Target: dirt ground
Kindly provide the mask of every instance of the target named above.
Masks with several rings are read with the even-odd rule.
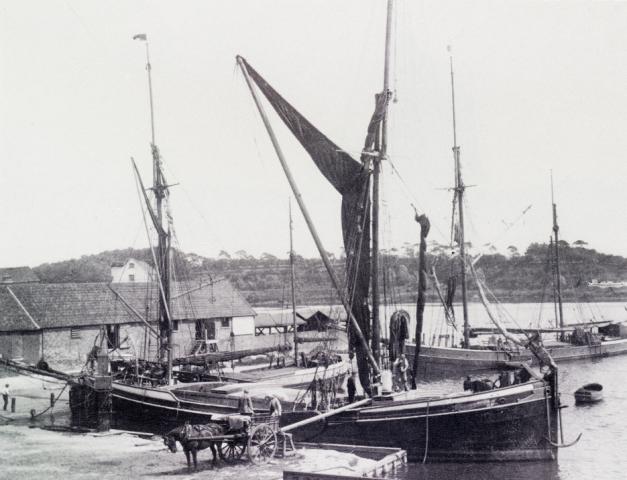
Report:
[[[265,480],[280,479],[284,470],[314,471],[331,473],[358,474],[361,470],[375,462],[349,453],[310,449],[299,449],[294,457],[283,459],[274,459],[266,464],[257,466],[243,460],[238,464],[232,466],[221,463],[213,467],[210,449],[198,453],[199,466],[197,471],[188,471],[183,451],[173,454],[164,446],[160,437],[147,439],[124,433],[90,434],[60,433],[22,425],[0,425],[0,450],[1,466],[0,477],[14,480],[47,479],[105,479],[170,477],[180,479],[192,479],[207,478],[209,473],[214,480],[234,480],[244,478],[257,478]]]
[[[67,391],[63,393],[54,408],[31,420],[30,410],[34,408],[38,414],[50,406],[50,393],[54,393],[56,398],[62,391],[63,384],[53,383],[30,377],[14,376],[7,378],[0,378],[0,382],[9,383],[12,394],[16,399],[16,413],[0,411],[0,478],[13,480],[72,479],[92,479],[163,478],[190,479],[211,478],[215,480],[240,480],[244,478],[259,478],[263,480],[281,479],[283,470],[291,470],[345,474],[358,474],[375,462],[349,453],[311,449],[299,449],[294,457],[273,460],[267,464],[256,466],[246,461],[233,465],[220,463],[213,468],[210,449],[198,453],[199,466],[197,471],[188,471],[184,454],[180,450],[174,455],[164,445],[161,437],[145,437],[114,431],[104,434],[80,434],[45,430],[40,427],[67,425],[68,412]]]

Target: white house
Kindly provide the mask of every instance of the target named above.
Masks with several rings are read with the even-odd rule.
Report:
[[[156,276],[155,269],[145,261],[130,258],[125,263],[117,262],[111,265],[111,269],[112,283],[128,283],[132,282],[143,283],[150,283],[156,281]]]

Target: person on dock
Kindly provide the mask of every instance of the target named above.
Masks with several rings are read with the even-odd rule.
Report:
[[[9,398],[10,393],[9,384],[5,384],[4,388],[2,390],[3,406],[3,410],[6,411],[8,406]]]
[[[273,417],[280,417],[282,413],[282,407],[280,402],[276,395],[268,395],[266,398],[269,404],[269,408],[270,414]]]
[[[249,394],[248,390],[244,390],[242,395],[238,401],[238,410],[240,414],[245,415],[254,415],[254,410],[252,400]]]
[[[347,380],[347,384],[348,402],[352,404],[355,400],[356,388],[356,376],[357,376],[356,372],[351,372]]]

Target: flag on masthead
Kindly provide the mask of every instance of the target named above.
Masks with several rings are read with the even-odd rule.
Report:
[[[142,40],[146,41],[147,39],[147,35],[144,33],[140,34],[137,34],[133,36],[133,40]]]

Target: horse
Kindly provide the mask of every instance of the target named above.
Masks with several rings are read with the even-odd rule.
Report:
[[[183,426],[178,427],[172,430],[163,436],[164,443],[173,454],[177,452],[176,442],[181,443],[186,457],[188,469],[191,469],[190,454],[193,459],[194,469],[197,469],[197,451],[210,448],[213,456],[212,465],[217,465],[217,458],[216,443],[221,444],[221,442],[213,440],[210,438],[222,435],[226,432],[228,426],[212,422],[201,425],[191,425],[187,423]]]

